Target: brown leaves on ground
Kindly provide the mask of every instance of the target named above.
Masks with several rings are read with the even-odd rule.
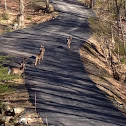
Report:
[[[50,5],[50,11],[51,9],[50,13],[45,13],[45,2],[41,1],[43,2],[37,3],[38,2],[34,3],[33,4],[32,0],[24,0],[24,2],[25,10],[24,8],[25,14],[25,20],[24,18],[25,27],[32,26],[35,24],[37,24],[48,21],[49,20],[56,17],[57,16],[57,12],[54,12],[54,9],[52,5]],[[8,0],[7,3],[7,12],[6,12],[8,16],[8,20],[1,20],[0,18],[0,25],[4,26],[0,28],[0,33],[4,33],[3,32],[6,28],[6,27],[10,26],[14,26],[15,21],[17,21],[17,15],[20,13],[19,8],[19,1],[15,0]],[[4,0],[1,0],[0,3],[0,17],[5,13]]]
[[[119,102],[119,106],[120,104],[124,107],[118,109],[120,109],[126,113],[126,85],[123,81],[123,83],[114,79],[112,75],[112,71],[110,67],[106,62],[106,60],[102,51],[100,47],[100,42],[97,41],[95,37],[91,37],[84,45],[80,50],[80,52],[81,58],[84,64],[84,66],[87,72],[89,73],[91,80],[95,82],[97,87],[110,97],[111,97],[111,101],[113,98],[116,102],[117,105]],[[124,68],[126,68],[126,65],[123,64],[119,70],[123,72],[124,72]],[[119,107],[118,104],[117,106]]]

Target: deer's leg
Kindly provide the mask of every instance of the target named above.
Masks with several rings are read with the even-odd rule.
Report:
[[[42,61],[44,56],[45,55],[42,55]]]
[[[70,49],[70,43],[68,43],[68,49]]]
[[[69,45],[69,50],[70,48],[70,43]]]
[[[40,65],[40,60],[42,59],[39,59],[39,63]]]
[[[37,64],[38,58],[36,58],[35,67]]]

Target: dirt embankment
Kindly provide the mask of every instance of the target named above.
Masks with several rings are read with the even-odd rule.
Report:
[[[80,55],[83,62],[85,68],[89,74],[90,78],[97,84],[95,85],[107,95],[114,104],[116,106],[122,111],[126,114],[126,59],[126,54],[124,44],[126,41],[126,19],[124,3],[120,4],[120,7],[121,17],[118,15],[115,7],[115,3],[110,0],[111,1],[103,1],[95,2],[92,7],[93,7],[93,11],[96,13],[96,17],[92,17],[88,20],[93,34],[92,37],[87,40],[80,50]],[[80,2],[85,4],[86,6],[91,5],[84,0],[79,0]],[[123,1],[119,1],[117,2],[121,2]],[[118,21],[116,20],[119,19]]]
[[[92,36],[83,46],[80,50],[80,52],[81,58],[84,64],[84,66],[87,72],[88,72],[91,79],[91,80],[95,82],[97,87],[101,90],[106,94],[106,96],[110,98],[114,104],[116,106],[122,111],[125,113],[126,113],[126,83],[118,81],[113,78],[113,74],[112,70],[108,64],[107,63],[103,52],[100,46],[100,41],[97,40],[96,37]],[[126,67],[123,67],[123,71],[125,71],[126,73]],[[117,60],[116,57],[115,60]]]

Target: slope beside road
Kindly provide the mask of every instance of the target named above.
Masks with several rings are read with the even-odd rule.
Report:
[[[41,116],[45,123],[47,120],[49,126],[126,126],[126,117],[116,108],[112,104],[109,100],[95,85],[90,79],[85,71],[83,64],[80,59],[79,49],[83,44],[91,35],[90,29],[87,20],[91,16],[95,16],[93,12],[87,8],[81,5],[75,0],[53,0],[52,3],[55,7],[59,14],[57,18],[47,22],[43,23],[31,28],[27,28],[22,30],[18,30],[11,33],[5,34],[0,36],[0,40],[1,52],[5,52],[10,54],[14,56],[16,61],[23,57],[27,56],[27,68],[25,72],[26,80],[26,85],[28,89],[31,101],[34,105],[35,91],[37,100],[36,98],[37,111]],[[41,44],[45,46],[46,51],[45,52],[44,59],[41,64],[36,67],[34,65],[35,60],[35,56],[38,52]],[[66,44],[66,40],[68,36],[73,36],[73,38],[70,50],[68,50]]]

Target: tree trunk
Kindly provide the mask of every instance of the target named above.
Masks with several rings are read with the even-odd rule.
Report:
[[[113,49],[115,45],[114,32],[112,25],[111,26],[111,30],[112,36],[111,41],[112,39],[112,43]]]
[[[5,6],[5,13],[7,11],[7,7],[6,0],[4,0]]]
[[[121,14],[120,16],[120,22],[119,22],[121,30],[123,43],[124,47],[124,51],[126,55],[126,44],[124,36],[125,36],[124,33],[123,25],[121,19]]]
[[[126,10],[126,1],[124,1],[125,7],[125,12]]]
[[[24,27],[24,1],[22,0],[20,0],[20,9],[19,22],[19,27],[22,28]]]
[[[49,0],[46,0],[46,12],[49,12]]]
[[[93,10],[95,0],[90,0],[90,6]]]
[[[116,8],[118,16],[119,16],[120,10],[119,9],[118,2],[119,1],[115,0]]]

